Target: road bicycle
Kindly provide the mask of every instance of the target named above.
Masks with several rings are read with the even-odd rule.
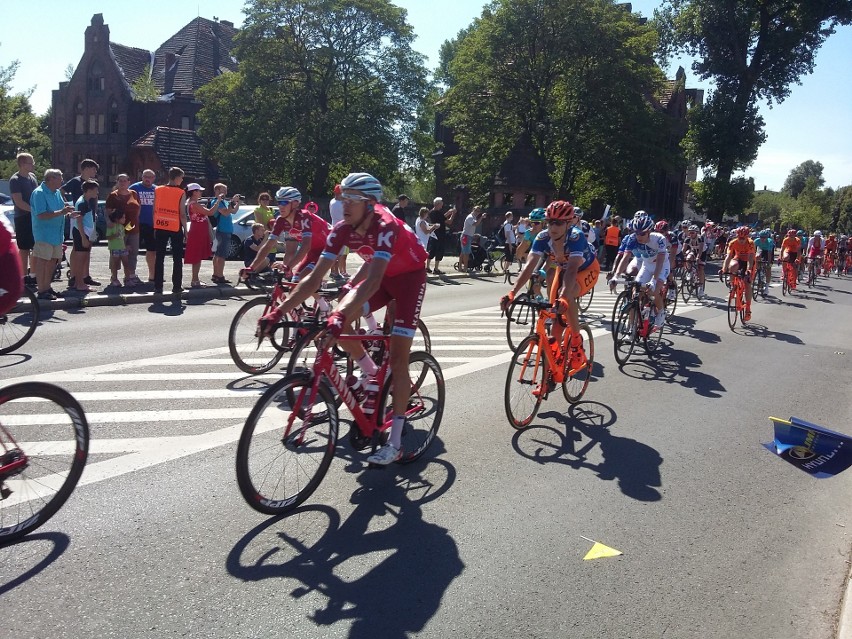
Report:
[[[688,303],[693,296],[697,297],[697,293],[699,288],[699,278],[698,271],[695,260],[687,260],[682,273],[680,289],[681,297],[684,303]]]
[[[527,300],[544,301],[542,291],[545,290],[546,273],[542,268],[532,273],[525,292],[518,294],[513,302],[505,312],[507,322],[506,329],[507,342],[510,350],[514,351],[523,339],[534,332],[537,311],[532,307],[522,303]]]
[[[783,260],[781,263],[782,267],[782,295],[785,296],[795,290],[797,286],[798,273],[797,262],[793,263],[787,260]]]
[[[818,257],[813,258],[809,257],[807,260],[807,287],[813,287],[816,283],[817,278],[820,268],[820,258]]]
[[[650,356],[658,350],[664,328],[655,326],[654,321],[656,307],[647,292],[646,287],[640,285],[632,276],[624,276],[627,287],[622,305],[617,308],[617,317],[614,323],[612,332],[615,358],[619,365],[625,365],[629,360],[637,343],[641,340],[646,351]]]
[[[341,335],[337,341],[382,341],[384,345],[381,364],[375,378],[380,390],[373,414],[364,411],[337,367],[327,341],[319,350],[312,368],[287,375],[263,393],[248,416],[239,440],[236,458],[236,474],[241,494],[251,507],[265,514],[283,515],[298,507],[315,491],[326,474],[337,449],[339,416],[333,392],[337,394],[351,414],[353,422],[349,432],[349,443],[354,450],[361,451],[369,447],[373,451],[385,442],[392,423],[393,380],[389,365],[390,336]],[[445,404],[445,383],[440,366],[428,352],[411,352],[409,359],[410,396],[407,403],[402,441],[402,456],[399,463],[410,463],[420,458],[432,443],[440,426]]]
[[[739,318],[742,324],[745,325],[747,284],[746,283],[746,275],[738,271],[730,275],[730,280],[731,284],[728,299],[727,314],[729,326],[733,332]]]
[[[89,440],[89,428],[83,409],[70,393],[59,387],[41,382],[24,382],[0,388],[0,544],[12,542],[37,529],[49,520],[68,499],[80,478],[88,456]]]
[[[834,254],[830,252],[826,252],[823,262],[822,269],[823,274],[827,279],[831,274],[835,267],[836,260]]]
[[[755,278],[752,289],[752,294],[753,300],[757,300],[759,294],[765,299],[767,296],[766,289],[768,283],[765,277],[765,263],[761,260],[757,260],[755,268]]]
[[[0,355],[12,352],[19,348],[28,341],[36,329],[39,319],[39,305],[35,293],[25,286],[16,306],[4,314],[0,314]]]
[[[240,370],[253,375],[265,373],[277,365],[285,353],[291,350],[303,334],[302,323],[313,318],[321,318],[324,314],[315,302],[311,305],[301,304],[285,316],[265,335],[260,319],[282,302],[295,285],[286,280],[287,275],[282,271],[276,270],[266,274],[252,275],[245,282],[251,290],[263,290],[267,295],[247,301],[236,313],[229,328],[228,345],[231,357]],[[339,296],[339,288],[319,289],[317,294],[331,304]]]
[[[590,327],[584,323],[580,325],[585,351],[585,362],[580,366],[572,369],[570,358],[570,343],[573,333],[562,313],[555,309],[559,277],[559,271],[551,286],[550,301],[537,301],[526,298],[519,301],[519,306],[528,306],[537,313],[535,332],[523,339],[514,351],[507,375],[504,396],[504,405],[509,422],[515,429],[523,429],[531,423],[538,411],[542,402],[560,383],[565,399],[571,403],[576,403],[580,401],[587,389],[591,379],[594,360],[594,341]],[[562,339],[559,343],[551,333],[552,326],[557,322],[564,328]]]

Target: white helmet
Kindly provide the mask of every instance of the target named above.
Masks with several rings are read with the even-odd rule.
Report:
[[[819,237],[823,236],[822,235],[822,233],[820,230],[816,230],[814,233],[814,236]]]
[[[300,192],[296,188],[285,186],[279,189],[276,193],[276,200],[279,202],[288,202],[294,201],[301,202],[302,196]]]
[[[359,191],[365,195],[372,198],[377,202],[381,200],[383,195],[382,185],[376,178],[367,173],[350,173],[340,182],[342,190],[354,190]]]

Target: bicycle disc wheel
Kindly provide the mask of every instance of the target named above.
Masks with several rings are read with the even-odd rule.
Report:
[[[517,304],[518,301],[528,298],[526,294],[520,294],[510,306],[507,312],[507,320],[506,333],[509,350],[514,351],[523,339],[532,333],[534,329],[537,316],[537,311],[530,306]]]
[[[614,354],[615,358],[619,365],[623,365],[627,363],[632,353],[639,338],[638,332],[640,319],[638,304],[634,303],[626,304],[620,311],[613,332]]]
[[[728,323],[731,330],[734,330],[737,322],[738,313],[737,308],[735,290],[734,292],[733,288],[729,294],[727,312]]]
[[[35,294],[29,289],[25,287],[17,304],[5,314],[0,315],[0,355],[12,352],[28,341],[36,329],[39,318],[39,307]]]
[[[298,374],[282,378],[262,395],[247,418],[239,440],[236,457],[236,472],[239,489],[247,503],[257,511],[272,515],[282,515],[295,509],[315,491],[324,477],[333,458],[338,434],[338,414],[330,393],[323,384],[319,385],[312,406],[309,401],[313,380],[310,375]]]
[[[539,335],[533,334],[524,339],[514,352],[507,375],[504,396],[504,405],[510,425],[518,430],[524,428],[532,422],[540,406],[549,375],[547,361],[541,348]]]
[[[587,324],[581,324],[580,330],[584,338],[584,347],[587,360],[587,364],[581,368],[574,371],[570,370],[567,364],[565,374],[562,385],[563,394],[566,400],[571,403],[576,403],[580,401],[586,391],[592,376],[592,371],[594,363],[594,341],[591,329]]]
[[[433,356],[428,353],[420,351],[410,353],[408,371],[411,387],[411,392],[406,405],[405,418],[401,442],[403,454],[398,463],[405,464],[410,463],[420,458],[432,443],[440,427],[445,405],[446,388],[441,368]],[[386,378],[379,405],[381,409],[380,415],[384,415],[385,424],[389,429],[393,414],[393,398],[392,373]]]
[[[0,466],[9,466],[16,460],[27,459],[19,469],[0,472],[0,491],[4,496],[0,501],[0,544],[13,541],[40,527],[58,511],[71,494],[81,475],[87,459],[89,444],[89,430],[84,411],[78,402],[66,391],[53,385],[40,382],[27,382],[4,387],[0,392]]]
[[[266,337],[259,341],[260,319],[266,313],[268,306],[268,298],[262,297],[247,301],[237,312],[231,323],[228,336],[228,346],[232,359],[240,370],[253,375],[265,373],[273,368],[280,360],[284,352],[283,345],[287,344],[290,329],[286,327],[277,328],[274,334],[274,340]]]
[[[594,288],[591,288],[587,293],[576,300],[577,301],[578,309],[581,313],[585,313],[590,308],[594,295]]]

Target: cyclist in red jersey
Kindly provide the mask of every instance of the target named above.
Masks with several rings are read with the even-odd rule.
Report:
[[[0,315],[4,314],[15,306],[23,291],[23,276],[18,249],[14,240],[14,233],[5,215],[0,215]]]
[[[350,284],[353,288],[346,294],[327,322],[330,338],[338,337],[361,313],[366,305],[373,312],[394,300],[396,305],[394,322],[390,342],[390,365],[393,382],[393,421],[388,442],[367,460],[373,464],[388,465],[401,457],[404,416],[410,391],[408,360],[426,287],[425,261],[427,254],[412,231],[381,204],[382,186],[376,178],[366,173],[351,173],[341,183],[341,197],[344,207],[344,219],[335,225],[328,237],[326,247],[310,274],[302,280],[278,308],[270,312],[264,319],[274,322],[300,304],[316,290],[345,247],[361,256],[365,263]],[[366,377],[358,381],[367,392],[363,407],[365,413],[375,413],[378,388],[373,377],[377,371],[377,366],[358,342],[343,341],[339,345],[347,350]]]

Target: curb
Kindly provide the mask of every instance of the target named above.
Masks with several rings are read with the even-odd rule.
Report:
[[[77,296],[72,293],[66,297],[59,300],[47,302],[39,302],[39,311],[50,311],[88,308],[162,302],[178,299],[190,301],[197,300],[219,299],[252,297],[264,295],[263,291],[250,289],[246,287],[224,286],[208,286],[200,289],[186,289],[178,295],[165,291],[159,294],[152,291],[129,293],[91,293],[87,295]],[[438,275],[427,274],[427,283],[450,279],[494,277],[503,274],[494,273],[488,274],[480,273],[470,276],[465,273],[455,272]]]
[[[852,569],[847,576],[844,591],[844,595],[841,601],[840,614],[837,630],[836,639],[852,639]]]

